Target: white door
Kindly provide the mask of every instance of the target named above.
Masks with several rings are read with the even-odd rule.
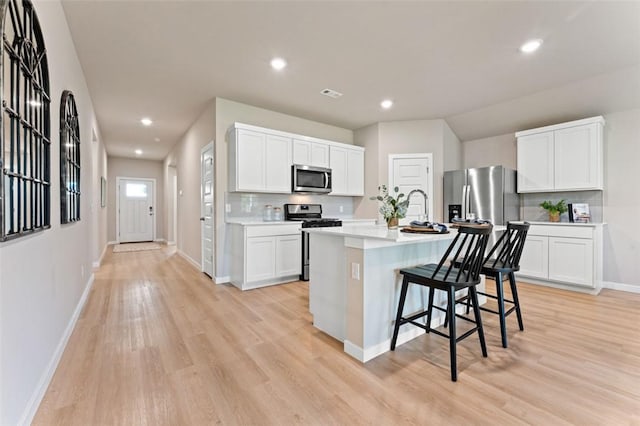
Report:
[[[120,243],[150,241],[154,240],[154,181],[149,179],[118,178],[119,197],[118,200],[118,232],[119,236],[118,240]]]
[[[276,276],[280,277],[282,276],[299,275],[301,272],[301,237],[300,233],[295,235],[277,236],[276,239]]]
[[[347,150],[340,147],[330,146],[330,167],[332,171],[332,190],[331,195],[346,195],[348,191],[347,164]]]
[[[527,235],[520,261],[520,268],[519,275],[543,279],[548,279],[549,273],[549,237],[543,236]]]
[[[213,144],[211,143],[201,150],[201,215],[200,219],[201,223],[201,258],[202,271],[213,278],[214,250],[213,212],[214,194],[214,169]]]
[[[518,192],[537,192],[549,190],[554,190],[554,132],[545,132],[519,137],[517,140],[517,172],[518,170],[517,184]]]
[[[593,277],[593,244],[592,240],[575,238],[549,237],[549,265],[548,267],[549,279],[595,288]]]
[[[414,220],[434,220],[433,211],[432,155],[433,154],[391,154],[389,157],[389,190],[390,194],[395,195],[393,191],[395,187],[399,187],[399,193],[404,193],[407,197],[410,192],[417,189],[422,191],[426,194],[426,198],[420,193],[414,193],[411,198],[406,217],[400,221],[400,225],[405,225]]]

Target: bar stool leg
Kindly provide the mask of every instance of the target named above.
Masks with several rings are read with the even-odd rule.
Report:
[[[396,342],[402,317],[403,310],[405,302],[408,286],[408,278],[404,275],[398,306],[398,308],[391,345],[391,351],[395,350]]]
[[[470,296],[473,300],[474,315],[477,327],[478,327],[478,333],[482,351],[483,357],[487,357],[487,351],[482,322],[480,312],[478,298],[475,286],[469,288]]]
[[[431,323],[432,314],[435,289],[429,287],[429,294],[426,324],[426,333],[429,333],[431,329],[430,325]]]
[[[519,328],[522,332],[524,329],[521,311],[518,297],[515,277],[513,272],[509,273],[509,278],[512,295],[516,310],[517,320],[518,320]]]
[[[499,316],[501,333],[502,343],[503,348],[507,348],[508,345],[507,340],[507,336],[506,323],[504,301],[503,280],[503,275],[500,271],[496,275],[496,285]]]
[[[453,382],[457,381],[457,366],[456,343],[456,330],[455,307],[455,289],[453,286],[448,289],[448,298],[447,311],[450,322],[449,329],[450,351],[451,378]]]

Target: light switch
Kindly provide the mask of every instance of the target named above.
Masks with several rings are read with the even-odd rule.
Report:
[[[351,263],[351,278],[356,280],[360,280],[360,264],[358,263]]]

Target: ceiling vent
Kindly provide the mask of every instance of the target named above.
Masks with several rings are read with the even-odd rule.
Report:
[[[330,89],[326,88],[328,89],[325,89],[320,92],[321,94],[335,99],[341,97],[343,94],[334,90]]]

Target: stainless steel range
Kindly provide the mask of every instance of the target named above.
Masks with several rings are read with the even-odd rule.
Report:
[[[302,228],[333,227],[343,226],[341,220],[332,218],[322,218],[322,206],[319,204],[285,204],[285,220],[290,221],[302,221]],[[300,280],[309,281],[309,260],[310,256],[309,243],[309,234],[303,231],[302,234],[302,259]]]

